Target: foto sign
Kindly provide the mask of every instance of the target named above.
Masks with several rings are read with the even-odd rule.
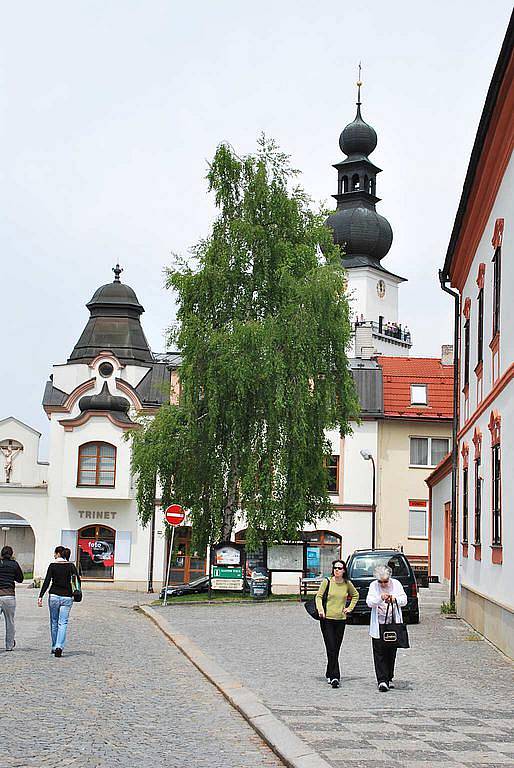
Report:
[[[173,504],[168,507],[165,511],[165,518],[169,525],[174,526],[172,527],[180,526],[183,522],[185,518],[185,513],[182,507],[177,504]]]

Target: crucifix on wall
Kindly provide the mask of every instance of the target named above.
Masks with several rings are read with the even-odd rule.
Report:
[[[23,451],[23,446],[15,441],[11,440],[3,441],[3,442],[0,446],[0,450],[4,457],[4,462],[5,482],[10,484],[14,460],[21,451]]]

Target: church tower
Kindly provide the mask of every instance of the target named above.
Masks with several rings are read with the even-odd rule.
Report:
[[[392,229],[387,219],[376,211],[376,204],[381,200],[376,195],[376,179],[381,170],[368,157],[377,147],[377,135],[373,127],[363,120],[361,112],[361,82],[359,77],[358,87],[357,113],[353,121],[346,126],[340,134],[339,147],[347,157],[334,165],[338,175],[337,194],[333,195],[337,203],[337,210],[327,218],[326,223],[332,230],[335,243],[341,247],[343,264],[347,270],[349,292],[355,327],[355,347],[352,353],[357,357],[369,357],[376,354],[405,356],[409,354],[411,343],[410,330],[398,323],[398,285],[406,280],[385,269],[380,263],[390,250],[393,238]]]

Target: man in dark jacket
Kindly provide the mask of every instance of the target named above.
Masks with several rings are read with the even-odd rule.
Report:
[[[15,624],[14,620],[16,607],[15,590],[15,582],[19,583],[23,582],[23,573],[17,561],[13,559],[13,549],[9,546],[4,546],[1,551],[0,556],[0,613],[4,615],[6,626],[6,651],[12,651],[15,646]]]

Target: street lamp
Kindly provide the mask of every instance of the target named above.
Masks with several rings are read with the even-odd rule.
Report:
[[[372,549],[375,549],[375,542],[376,520],[376,469],[374,460],[372,455],[369,450],[362,449],[360,452],[361,455],[364,460],[371,460],[372,464],[373,471],[372,480],[372,524],[371,543]]]

